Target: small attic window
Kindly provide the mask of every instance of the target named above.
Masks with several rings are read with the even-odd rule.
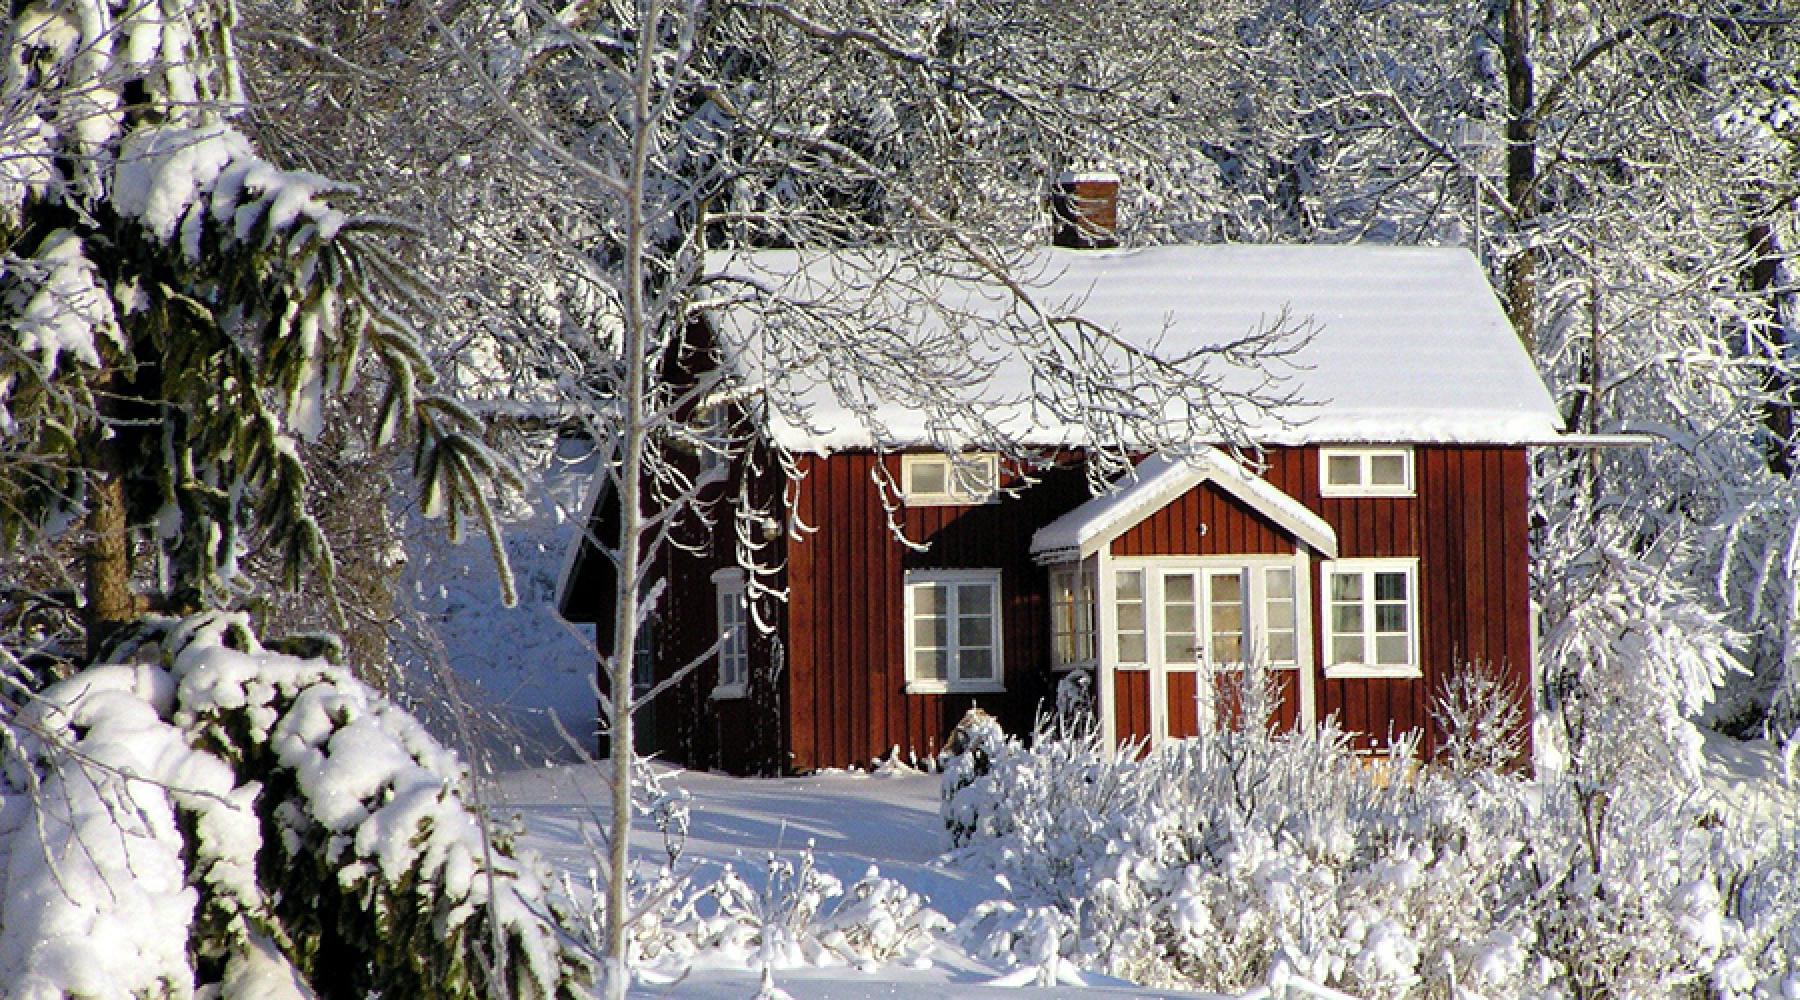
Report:
[[[1384,448],[1321,448],[1320,493],[1328,497],[1375,496],[1415,496],[1413,450],[1407,447],[1388,447]]]
[[[993,502],[998,492],[998,468],[997,455],[990,453],[967,453],[953,458],[942,454],[910,454],[901,456],[902,489],[906,503],[911,506],[972,505]]]

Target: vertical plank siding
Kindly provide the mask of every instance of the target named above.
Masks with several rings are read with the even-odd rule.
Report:
[[[1406,498],[1323,498],[1318,495],[1318,449],[1298,448],[1272,456],[1270,480],[1322,515],[1339,533],[1340,557],[1414,557],[1419,560],[1418,601],[1422,677],[1415,680],[1371,679],[1327,680],[1324,675],[1323,627],[1315,629],[1315,676],[1322,716],[1333,714],[1367,746],[1385,745],[1391,734],[1421,728],[1425,754],[1435,753],[1442,736],[1431,721],[1431,704],[1453,672],[1468,663],[1481,662],[1504,672],[1524,698],[1530,698],[1531,623],[1528,586],[1527,461],[1523,448],[1461,446],[1415,447],[1415,497]],[[1322,621],[1321,575],[1314,565],[1315,621]]]
[[[1114,694],[1117,704],[1113,707],[1116,732],[1121,742],[1146,740],[1151,736],[1150,671],[1121,669],[1114,673]]]
[[[763,495],[786,487],[799,522],[815,529],[784,545],[788,602],[774,611],[779,634],[752,640],[752,697],[741,701],[712,701],[717,664],[704,664],[656,715],[658,749],[690,765],[754,772],[865,765],[897,747],[903,755],[933,755],[968,708],[979,704],[1012,732],[1023,732],[1053,696],[1046,573],[1029,558],[1032,532],[1088,498],[1080,470],[1054,470],[1020,496],[985,505],[900,507],[893,513],[908,538],[929,547],[918,551],[895,538],[874,472],[877,461],[898,482],[900,459],[853,452],[797,458],[798,483],[758,482]],[[1415,447],[1415,497],[1321,498],[1318,448],[1270,448],[1263,457],[1268,481],[1322,516],[1338,533],[1340,557],[1416,558],[1422,677],[1418,679],[1327,679],[1324,672],[1321,573],[1313,560],[1308,602],[1313,618],[1313,684],[1318,718],[1333,716],[1366,747],[1385,744],[1392,734],[1423,727],[1425,753],[1434,753],[1442,735],[1431,730],[1430,703],[1454,667],[1475,660],[1503,669],[1522,692],[1529,692],[1531,627],[1527,578],[1526,455],[1519,447]],[[1003,694],[908,694],[905,690],[904,573],[925,568],[1000,569]],[[1271,554],[1293,552],[1293,537],[1209,482],[1155,512],[1113,542],[1117,556]],[[657,651],[666,671],[713,642],[713,569],[733,564],[731,532],[691,553],[672,556],[670,590]],[[1149,675],[1139,670],[1116,673],[1113,712],[1121,737],[1149,733]],[[1178,728],[1195,729],[1190,676],[1169,692]],[[1299,674],[1281,680],[1297,703]],[[1297,723],[1294,707],[1284,707],[1283,724]]]
[[[696,768],[714,768],[739,773],[780,773],[785,767],[786,747],[790,740],[785,677],[789,662],[785,637],[795,631],[791,610],[773,598],[759,600],[756,614],[774,627],[768,634],[751,627],[746,697],[715,701],[711,695],[718,683],[718,657],[703,661],[682,681],[640,708],[636,717],[645,737],[639,751]],[[740,463],[724,483],[711,489],[711,516],[719,530],[692,511],[671,525],[671,544],[664,550],[657,573],[668,581],[645,631],[652,644],[656,679],[661,682],[711,649],[719,638],[716,588],[711,576],[716,570],[739,565],[731,501],[745,487],[754,503],[766,510],[777,501],[784,481],[764,463]],[[775,539],[762,558],[769,566],[784,566],[788,556],[785,540]],[[764,582],[777,590],[786,585],[789,569]]]
[[[1122,534],[1113,543],[1112,553],[1119,556],[1257,554],[1281,555],[1293,552],[1293,538],[1262,515],[1245,507],[1212,482],[1204,482]]]
[[[977,705],[999,717],[1010,731],[1024,731],[1054,688],[1048,669],[1048,614],[1045,571],[1030,560],[1030,538],[1037,528],[1087,499],[1080,470],[1053,470],[1018,498],[985,505],[904,507],[894,513],[907,538],[929,546],[918,552],[894,537],[873,469],[881,460],[893,482],[900,478],[900,458],[853,452],[800,458],[797,509],[801,521],[818,529],[789,546],[790,618],[788,688],[793,724],[788,768],[802,772],[820,767],[865,765],[898,747],[902,754],[934,755],[963,713]],[[904,637],[904,573],[925,568],[993,568],[1001,570],[1001,637],[1005,691],[997,694],[908,694],[905,690]]]

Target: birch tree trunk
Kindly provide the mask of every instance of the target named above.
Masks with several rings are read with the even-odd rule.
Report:
[[[631,147],[624,196],[625,208],[622,355],[624,374],[620,464],[620,543],[613,653],[609,666],[610,740],[612,779],[611,875],[608,882],[606,995],[613,1000],[624,1000],[630,979],[628,879],[634,757],[632,666],[636,655],[644,550],[644,517],[641,494],[649,436],[646,396],[651,359],[651,321],[645,302],[646,255],[649,250],[644,197],[655,133],[651,107],[656,68],[655,51],[663,4],[651,0],[640,21],[629,128]]]

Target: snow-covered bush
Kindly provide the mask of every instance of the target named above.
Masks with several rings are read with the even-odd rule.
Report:
[[[840,879],[818,868],[810,847],[795,859],[770,856],[760,879],[744,877],[728,865],[711,881],[700,885],[666,866],[652,877],[633,882],[631,896],[640,903],[629,926],[633,971],[646,979],[674,981],[697,963],[758,969],[769,973],[796,968],[847,964],[866,969],[892,963],[915,964],[928,960],[940,936],[953,929],[950,922],[902,884],[883,877],[873,866],[847,890]],[[598,953],[604,941],[604,894],[594,891],[592,907],[581,922],[589,947]]]
[[[1793,865],[1793,836],[1731,822],[1694,796],[1675,798],[1668,783],[1630,782],[1614,786],[1603,814],[1584,807],[1582,788],[1563,774],[1542,779],[1472,766],[1410,768],[1404,757],[1371,767],[1331,725],[1282,736],[1251,724],[1149,751],[1110,753],[1096,732],[1041,732],[1029,743],[989,732],[977,744],[987,763],[978,775],[967,759],[946,761],[944,815],[971,862],[989,865],[1012,887],[1012,898],[964,921],[969,947],[1018,964],[1064,961],[1153,985],[1241,992],[1292,974],[1363,997],[1542,997],[1775,996],[1796,985],[1800,866]],[[1029,915],[1049,905],[1068,923],[1054,960]],[[1464,703],[1453,711],[1477,719],[1490,710]],[[1462,764],[1497,747],[1473,747]]]
[[[1522,762],[1529,729],[1525,708],[1529,696],[1509,683],[1502,673],[1490,664],[1481,662],[1465,664],[1448,677],[1433,703],[1431,717],[1444,735],[1436,761],[1460,776],[1502,769]]]
[[[1086,986],[1085,982],[1071,956],[1078,944],[1078,925],[1074,919],[1054,906],[1019,907],[1006,900],[989,900],[974,907],[957,930],[971,954],[988,960],[1008,971],[998,980],[999,985]]]
[[[1657,567],[1629,553],[1602,544],[1575,561],[1544,613],[1549,624],[1542,647],[1547,692],[1570,769],[1594,785],[1606,786],[1632,777],[1693,783],[1698,778],[1701,735],[1691,720],[1707,707],[1729,675],[1744,672],[1734,654],[1741,641],[1719,613],[1709,610],[1699,596]]]
[[[537,868],[490,834],[460,799],[461,767],[418,723],[339,667],[263,650],[242,615],[213,613],[163,625],[156,661],[95,666],[49,688],[3,729],[10,752],[0,792],[0,978],[12,996],[265,996],[574,997],[588,968],[560,940]]]

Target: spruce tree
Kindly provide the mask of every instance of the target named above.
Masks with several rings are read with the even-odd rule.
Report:
[[[0,88],[0,527],[6,546],[61,541],[81,550],[80,581],[90,656],[123,625],[150,609],[179,611],[230,603],[244,592],[240,560],[254,547],[277,552],[290,584],[307,571],[332,579],[332,552],[309,503],[308,475],[299,444],[319,433],[332,401],[354,391],[359,376],[378,380],[377,445],[411,435],[427,511],[446,514],[453,535],[474,515],[494,540],[495,524],[483,491],[510,473],[480,439],[478,420],[451,399],[429,392],[434,377],[413,318],[425,314],[425,295],[388,247],[400,225],[337,207],[348,192],[321,175],[276,167],[231,122],[240,102],[231,41],[232,5],[224,0],[75,0],[18,4],[4,30]],[[145,534],[160,551],[160,573],[147,587],[133,565],[134,540]]]

